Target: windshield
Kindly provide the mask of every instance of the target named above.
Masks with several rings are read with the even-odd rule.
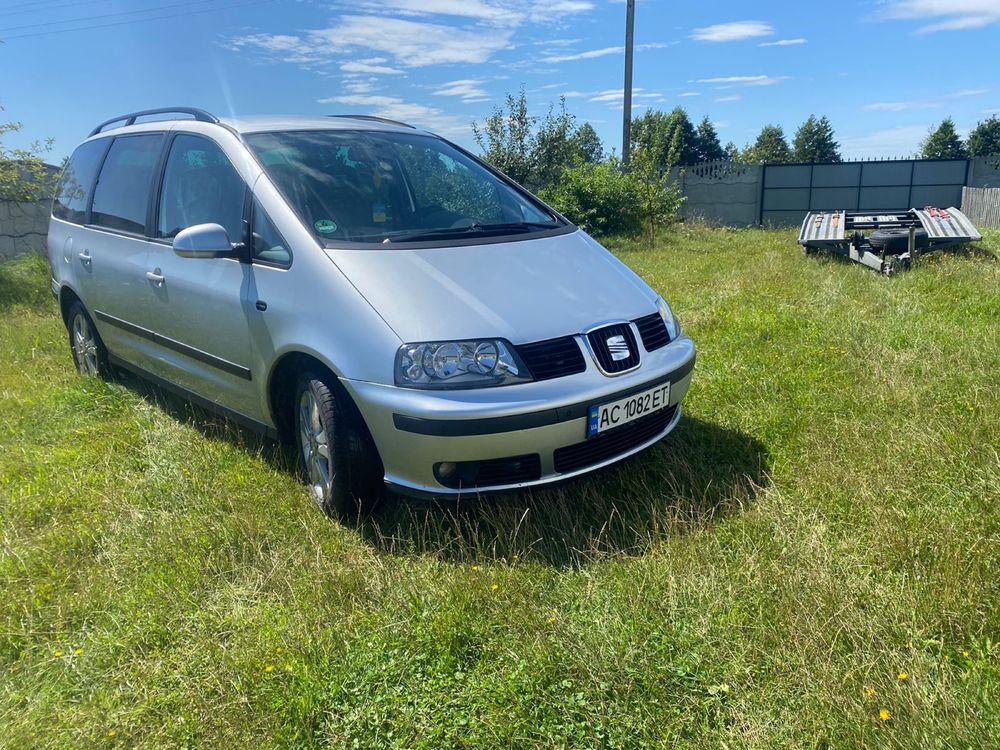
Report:
[[[304,223],[322,240],[334,242],[394,243],[531,233],[563,226],[563,222],[527,195],[492,174],[485,167],[446,142],[431,136],[405,133],[337,130],[333,131],[295,131],[249,134],[244,138],[276,186]]]

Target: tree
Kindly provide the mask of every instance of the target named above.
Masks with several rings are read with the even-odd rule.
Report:
[[[530,140],[529,163],[530,171],[526,186],[534,190],[554,182],[559,178],[563,169],[577,162],[577,154],[571,137],[576,134],[575,117],[566,112],[565,97],[560,97],[558,107],[550,107],[549,112],[541,122]]]
[[[763,127],[754,144],[745,148],[741,155],[741,161],[756,164],[779,164],[786,163],[791,160],[792,152],[787,142],[782,128],[778,125],[769,124]]]
[[[529,117],[525,92],[523,86],[518,95],[507,93],[504,106],[497,107],[481,126],[477,123],[471,123],[475,140],[483,152],[483,156],[488,162],[518,183],[528,185],[532,174],[532,133],[537,118]]]
[[[577,129],[574,116],[566,111],[565,98],[560,98],[558,105],[551,106],[547,115],[540,119],[529,114],[524,88],[516,95],[508,93],[504,105],[495,109],[483,124],[472,123],[475,140],[483,152],[483,158],[519,183],[535,192],[559,180],[564,170],[582,163],[599,161],[603,156],[603,149],[596,133],[588,123]]]
[[[602,142],[594,129],[589,123],[585,122],[577,130],[570,139],[579,162],[595,164],[604,160],[604,152]]]
[[[19,131],[22,127],[21,122],[0,123],[0,199],[29,202],[38,200],[49,194],[51,171],[44,161],[42,156],[51,150],[53,139],[32,142],[27,148],[6,148],[1,141],[5,134]]]
[[[925,159],[937,159],[960,158],[967,156],[966,146],[958,135],[954,122],[951,117],[946,117],[936,129],[930,131],[925,139],[921,144],[921,157]]]
[[[699,161],[708,161],[719,160],[725,158],[725,154],[719,140],[717,132],[707,114],[699,124],[696,131],[696,142]]]
[[[826,116],[817,119],[814,115],[810,115],[808,119],[799,127],[795,134],[793,142],[793,157],[795,161],[825,163],[843,161],[839,152],[839,145],[834,139],[834,132],[831,124]]]
[[[733,141],[729,141],[723,148],[725,154],[723,158],[736,162],[741,161],[741,154],[739,149]]]
[[[976,127],[971,131],[967,140],[967,148],[969,156],[1000,156],[1000,120],[994,115],[984,121],[977,123]]]
[[[640,148],[654,148],[653,155],[661,168],[668,164],[686,164],[698,162],[697,133],[684,108],[678,107],[668,113],[656,110],[648,110],[641,116],[633,120],[631,133],[633,151]],[[676,152],[676,162],[669,158],[668,151],[672,146]]]

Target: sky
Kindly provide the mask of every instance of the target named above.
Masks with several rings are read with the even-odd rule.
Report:
[[[356,113],[390,116],[431,130],[473,148],[471,122],[483,120],[512,91],[524,88],[532,114],[543,115],[564,95],[570,113],[594,126],[607,148],[621,149],[624,0],[106,0],[0,0],[0,122],[21,121],[24,129],[3,139],[7,148],[51,136],[55,142],[47,160],[58,163],[100,120],[131,111],[168,105],[199,106],[219,115]],[[748,144],[766,123],[780,124],[788,136],[811,114],[829,116],[846,159],[911,155],[931,126],[950,114],[962,134],[1000,108],[1000,0],[845,0],[841,2],[638,0],[636,9],[633,113],[684,106],[695,123],[708,114],[724,143]]]

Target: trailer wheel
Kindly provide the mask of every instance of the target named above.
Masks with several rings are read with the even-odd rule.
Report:
[[[882,229],[874,232],[868,238],[869,242],[877,253],[885,252],[890,253],[904,252],[908,249],[909,237],[909,229]],[[922,229],[915,229],[915,244],[917,249],[926,248],[929,244],[929,239],[926,231]]]

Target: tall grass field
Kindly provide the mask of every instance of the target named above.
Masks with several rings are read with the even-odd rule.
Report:
[[[296,478],[294,455],[128,376],[111,383],[77,377],[42,258],[0,264],[0,748],[712,748],[912,748],[1000,748],[1000,232],[993,231],[976,251],[924,256],[914,269],[890,278],[832,257],[804,257],[791,231],[729,230],[682,226],[662,235],[655,246],[615,239],[608,246],[669,300],[700,352],[681,425],[663,442],[614,468],[549,490],[444,503],[390,499],[371,517],[347,525],[326,520]]]

